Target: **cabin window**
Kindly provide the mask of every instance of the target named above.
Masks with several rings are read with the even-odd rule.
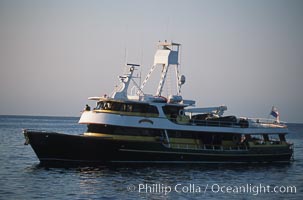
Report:
[[[122,102],[106,101],[100,101],[102,102],[98,102],[96,107],[95,110],[109,110],[116,111],[129,112],[140,113],[159,114],[157,107],[147,104],[126,103]]]
[[[98,102],[96,107],[95,110],[99,110],[103,109],[104,102]]]
[[[284,141],[285,143],[286,139],[284,134],[279,134],[279,137],[280,141]]]
[[[138,128],[124,127],[116,127],[113,132],[113,134],[119,135],[138,136],[160,136],[160,130],[152,129],[142,129]]]
[[[147,111],[149,113],[155,114],[159,114],[158,110],[156,106],[149,105]]]
[[[269,141],[269,137],[268,134],[263,134],[263,137],[264,141]]]
[[[98,124],[88,124],[87,127],[87,132],[101,133],[106,134],[111,134],[112,132],[112,128],[110,126]]]
[[[164,111],[165,115],[169,115],[171,117],[175,117],[179,115],[179,111],[183,109],[183,107],[175,106],[163,106],[163,113]]]

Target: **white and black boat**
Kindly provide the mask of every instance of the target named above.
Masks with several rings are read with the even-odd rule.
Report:
[[[291,162],[293,154],[293,145],[287,142],[285,136],[288,132],[287,126],[275,119],[254,119],[223,115],[227,108],[226,106],[195,108],[195,101],[183,99],[181,95],[181,87],[185,82],[185,77],[180,75],[179,64],[180,44],[169,42],[159,42],[154,59],[154,63],[142,84],[137,84],[134,72],[140,66],[135,64],[127,64],[125,74],[119,77],[121,83],[110,96],[88,98],[97,102],[95,109],[83,111],[79,123],[87,125],[87,131],[79,135],[74,135],[44,131],[32,130],[25,129],[23,132],[26,139],[26,144],[30,144],[42,164],[59,164],[94,165],[114,163],[239,163],[272,162]],[[152,95],[145,93],[144,87],[159,66],[161,70],[160,80],[156,93]],[[164,95],[163,89],[169,72],[174,71],[174,77],[175,87],[175,93]]]

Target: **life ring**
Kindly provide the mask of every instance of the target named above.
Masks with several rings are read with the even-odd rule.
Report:
[[[184,110],[182,109],[179,110],[179,115],[182,116],[186,115],[185,114]]]

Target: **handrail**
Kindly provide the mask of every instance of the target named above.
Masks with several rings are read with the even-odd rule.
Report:
[[[179,144],[181,143],[173,144],[173,142],[169,148],[181,149],[192,150],[207,150],[224,151],[241,151],[245,150],[246,151],[248,150],[248,146],[245,145],[241,146],[240,145],[234,146],[228,146],[205,144],[197,146],[196,145],[193,149],[192,145],[188,144]]]
[[[188,123],[190,125],[209,126],[223,127],[242,128],[287,128],[287,126],[285,122],[279,122],[279,123],[273,120],[268,119],[256,118],[241,118],[235,122],[230,121],[210,120],[204,120],[190,119]],[[176,121],[170,118],[171,121],[173,121],[178,124],[178,121]]]

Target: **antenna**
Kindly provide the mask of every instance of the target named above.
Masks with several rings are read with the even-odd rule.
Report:
[[[127,47],[125,47],[124,58],[124,63],[127,63]]]
[[[142,72],[143,60],[143,43],[141,39],[141,56],[140,63],[141,67],[140,70],[139,74],[140,72],[139,85],[141,85],[141,80],[142,80],[141,76]]]
[[[127,64],[128,56],[127,45],[128,47],[127,43],[128,31],[128,25],[126,25],[125,28],[125,39],[124,37],[125,42],[124,40],[125,44],[123,45],[125,45],[124,52],[124,63]]]
[[[169,38],[169,28],[170,22],[170,18],[168,15],[166,26],[166,38]]]

